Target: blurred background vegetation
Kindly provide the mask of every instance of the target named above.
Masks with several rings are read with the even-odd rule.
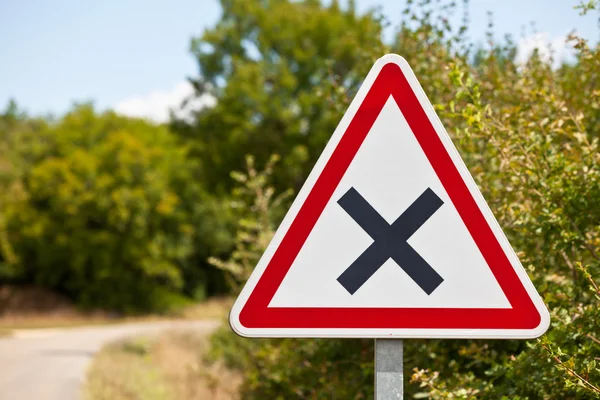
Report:
[[[215,294],[236,294],[251,270],[373,62],[388,51],[406,56],[494,213],[552,313],[552,327],[539,341],[413,340],[406,342],[405,366],[415,369],[407,386],[408,398],[556,399],[600,398],[600,229],[600,48],[574,35],[568,38],[577,51],[574,61],[555,66],[535,54],[524,64],[515,62],[516,45],[509,39],[495,43],[491,23],[488,45],[476,48],[465,35],[465,26],[450,26],[447,15],[458,11],[453,1],[410,1],[391,43],[381,40],[385,21],[376,10],[359,15],[354,6],[316,0],[221,0],[222,20],[190,43],[201,73],[192,80],[197,98],[210,93],[216,104],[195,112],[192,118],[173,117],[171,123],[158,125],[97,110],[83,103],[57,119],[32,118],[11,102],[0,115],[0,280],[16,285],[33,284],[61,293],[84,309],[105,309],[127,314],[170,311]],[[212,338],[212,356],[243,372],[242,399],[364,399],[372,397],[373,341],[349,340],[252,340],[237,338],[226,326]],[[579,7],[583,13],[598,6],[593,0]]]

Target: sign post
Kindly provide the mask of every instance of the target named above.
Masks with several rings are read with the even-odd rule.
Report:
[[[375,339],[375,400],[403,400],[403,341],[399,339]]]

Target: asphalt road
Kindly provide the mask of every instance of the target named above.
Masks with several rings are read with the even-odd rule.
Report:
[[[208,333],[218,326],[218,321],[179,321],[175,322],[159,322],[58,329],[43,329],[17,332],[12,338],[0,339],[0,400],[79,400],[81,387],[88,366],[94,356],[106,343],[126,337],[141,334],[147,335],[170,329],[191,329],[204,331]]]

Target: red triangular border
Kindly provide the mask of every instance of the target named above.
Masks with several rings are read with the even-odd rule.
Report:
[[[541,323],[541,316],[473,197],[401,69],[397,64],[391,62],[384,65],[364,99],[282,240],[238,316],[240,322],[245,328],[346,329],[351,328],[404,329],[534,329]],[[268,307],[270,302],[365,138],[390,95],[394,98],[471,235],[511,305],[510,309],[457,308],[318,308],[296,307]]]

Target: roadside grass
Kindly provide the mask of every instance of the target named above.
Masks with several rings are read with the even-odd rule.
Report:
[[[116,342],[105,347],[96,357],[88,370],[86,383],[83,390],[85,400],[207,400],[239,400],[238,392],[242,379],[241,374],[229,370],[219,363],[209,364],[203,360],[209,348],[209,340],[208,335],[191,331],[168,331],[155,337],[138,337]]]
[[[230,297],[221,297],[217,298],[211,298],[203,302],[186,307],[179,312],[173,313],[172,317],[188,320],[215,319],[221,319],[225,317],[233,305],[234,299]]]
[[[48,310],[29,309],[25,310],[17,308],[0,313],[0,336],[13,330],[48,328],[64,328],[93,325],[101,325],[157,321],[174,320],[182,320],[214,319],[221,318],[226,313],[232,304],[233,300],[229,298],[212,298],[203,302],[189,306],[181,310],[167,314],[158,314],[124,317],[101,311],[88,313],[80,312],[70,305],[60,304],[53,308]]]

